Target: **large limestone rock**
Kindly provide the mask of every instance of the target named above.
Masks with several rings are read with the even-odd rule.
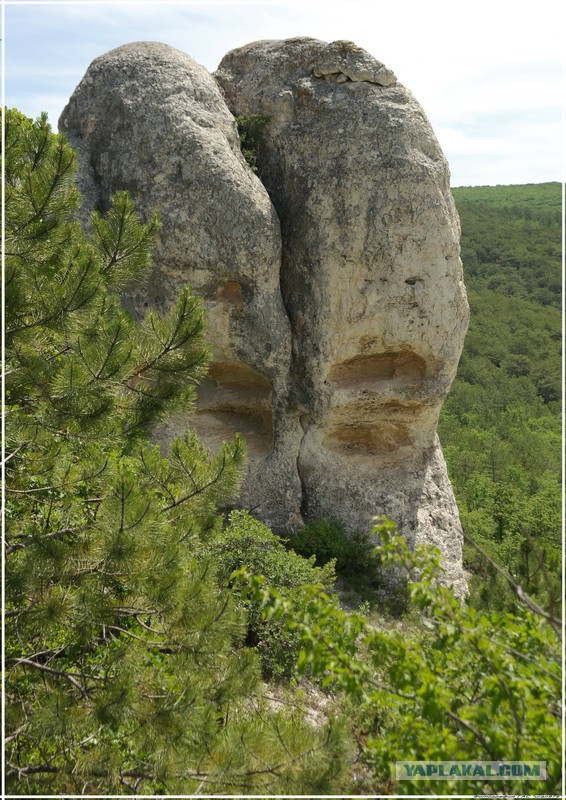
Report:
[[[459,254],[459,223],[450,192],[447,164],[428,121],[418,103],[386,67],[350,42],[325,43],[312,39],[299,39],[257,42],[226,54],[215,74],[233,114],[248,110],[269,116],[258,159],[259,174],[281,219],[283,246],[282,277],[283,296],[293,330],[293,380],[304,432],[298,459],[306,513],[310,516],[335,516],[350,528],[366,528],[371,514],[386,513],[413,540],[435,542],[444,552],[447,578],[461,587],[461,528],[435,430],[441,405],[455,374],[469,317]]]
[[[199,393],[196,430],[212,448],[237,429],[247,436],[252,454],[241,501],[277,529],[292,529],[304,517],[336,516],[349,529],[368,529],[373,515],[388,514],[412,542],[429,541],[442,549],[447,582],[464,591],[461,561],[462,537],[458,514],[435,432],[440,407],[455,373],[467,324],[467,306],[459,257],[459,224],[450,193],[447,164],[422,109],[386,66],[351,43],[303,39],[257,42],[227,54],[214,78],[186,55],[160,44],[135,44],[119,48],[94,61],[62,115],[60,125],[80,152],[79,182],[91,208],[104,203],[115,189],[128,188],[142,211],[160,210],[164,225],[154,276],[147,289],[128,300],[138,314],[146,304],[167,308],[181,284],[190,283],[206,300],[214,359],[210,377]],[[242,159],[233,115],[249,112],[269,115],[257,157],[259,180]],[[181,417],[156,434],[163,442],[186,423]]]
[[[94,60],[63,112],[59,124],[79,153],[79,183],[88,209],[106,205],[112,192],[127,188],[144,216],[158,209],[163,223],[161,242],[155,255],[155,269],[147,287],[125,301],[139,315],[147,305],[163,310],[171,306],[181,286],[189,284],[205,299],[209,319],[207,335],[213,347],[213,362],[208,379],[200,388],[196,415],[190,421],[211,449],[238,430],[247,436],[250,458],[241,500],[277,527],[293,527],[300,519],[301,490],[296,463],[301,432],[297,417],[285,413],[291,350],[291,333],[279,286],[281,239],[278,219],[264,187],[242,158],[236,124],[211,74],[187,55],[160,43],[136,43],[122,46]],[[164,444],[187,427],[187,418],[180,415],[154,434]]]

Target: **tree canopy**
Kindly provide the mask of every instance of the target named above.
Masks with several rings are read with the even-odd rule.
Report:
[[[518,186],[466,187],[453,190],[462,225],[462,256],[472,315],[456,380],[442,410],[439,432],[465,531],[543,602],[559,611],[561,550],[561,458],[560,402],[561,392],[560,248],[561,193],[559,183]],[[490,608],[516,607],[516,598],[484,559],[467,547],[466,564],[473,574],[471,584],[473,601]]]
[[[94,213],[87,234],[76,219],[80,198],[72,180],[76,158],[63,137],[52,133],[44,117],[32,122],[16,111],[6,112],[6,585],[6,790],[12,794],[362,794],[483,792],[482,781],[396,782],[390,769],[397,759],[547,760],[547,781],[497,783],[497,791],[555,792],[560,784],[560,623],[547,576],[556,566],[557,439],[554,361],[557,344],[555,307],[529,294],[542,265],[526,271],[521,291],[503,296],[470,269],[472,324],[459,375],[442,415],[441,434],[465,525],[482,549],[473,561],[472,600],[464,604],[438,584],[438,553],[419,546],[413,553],[391,523],[381,519],[374,532],[381,544],[375,552],[361,535],[348,540],[333,522],[321,521],[304,529],[295,553],[248,512],[230,509],[245,460],[245,441],[238,435],[213,456],[190,430],[173,441],[166,456],[147,439],[151,426],[180,404],[189,407],[209,362],[203,306],[187,286],[165,317],[150,311],[138,323],[122,307],[119,294],[147,276],[160,223],[156,216],[142,222],[126,192],[115,195],[105,216]],[[334,566],[344,574],[373,571],[373,556],[406,572],[409,609],[347,612],[334,592]],[[317,696],[316,723],[307,720],[304,687]],[[490,560],[490,553],[505,561],[504,568]]]
[[[324,791],[343,768],[343,741],[332,724],[315,731],[298,718],[266,709],[259,696],[260,660],[244,642],[247,618],[226,584],[219,585],[210,543],[223,526],[219,508],[235,495],[246,446],[239,435],[213,457],[190,431],[173,442],[167,459],[147,439],[148,426],[178,403],[192,403],[195,383],[205,374],[209,353],[204,341],[205,318],[201,303],[186,287],[166,317],[150,311],[139,324],[121,307],[118,293],[132,282],[142,282],[151,264],[150,249],[160,229],[156,216],[142,224],[126,192],[117,193],[105,218],[93,213],[89,236],[74,218],[80,201],[72,180],[76,158],[63,137],[52,134],[44,116],[34,123],[13,110],[6,113],[6,375],[7,447],[6,624],[7,787],[11,793],[189,793],[193,791]]]

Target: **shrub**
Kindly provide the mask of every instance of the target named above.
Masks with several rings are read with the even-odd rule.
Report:
[[[485,793],[485,781],[471,778],[448,781],[394,782],[390,769],[398,759],[440,761],[507,761],[546,760],[547,779],[538,781],[498,780],[491,790],[507,794],[559,792],[561,780],[561,620],[548,614],[498,567],[522,603],[517,614],[480,612],[457,600],[449,589],[438,584],[440,553],[421,544],[412,553],[391,522],[382,519],[375,531],[382,543],[377,550],[383,562],[403,568],[408,575],[411,603],[420,616],[419,628],[370,626],[361,615],[345,613],[332,598],[307,586],[293,612],[292,630],[302,632],[299,670],[306,669],[346,697],[355,739],[360,746],[359,761],[367,765],[368,794],[456,794]],[[283,596],[259,581],[242,574],[240,578],[263,608],[266,617],[288,619],[289,609]]]
[[[409,601],[406,580],[403,574],[396,568],[383,566],[373,556],[375,545],[367,534],[357,531],[348,535],[337,521],[330,519],[320,519],[309,523],[287,540],[287,545],[304,557],[314,557],[317,565],[322,566],[331,560],[335,560],[341,600],[348,606],[357,607],[361,610],[377,610],[381,616],[400,618],[409,610]]]
[[[289,539],[288,544],[296,552],[306,558],[314,556],[316,565],[322,566],[334,558],[336,562],[336,570],[339,575],[345,577],[352,577],[358,575],[360,570],[366,570],[373,565],[375,560],[371,558],[373,547],[369,537],[359,532],[354,532],[351,536],[347,535],[339,523],[331,519],[320,519],[306,525]]]
[[[269,116],[260,114],[254,114],[248,109],[244,114],[236,117],[242,152],[246,161],[254,172],[258,171],[257,163],[263,131],[270,118]]]
[[[304,585],[317,585],[323,588],[330,588],[335,580],[334,559],[328,559],[323,567],[316,567],[314,555],[307,559],[298,554],[286,549],[281,539],[246,511],[237,510],[230,514],[228,526],[212,545],[213,556],[218,566],[218,577],[225,584],[229,582],[231,574],[244,567],[252,574],[265,577],[271,587],[277,588],[292,606]],[[298,637],[294,631],[287,628],[284,620],[264,620],[258,602],[241,599],[248,613],[248,630],[246,644],[255,647],[261,656],[264,675],[279,677],[292,675],[298,654]]]

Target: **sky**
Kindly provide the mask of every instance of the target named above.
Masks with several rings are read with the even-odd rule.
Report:
[[[431,122],[450,165],[453,186],[535,183],[564,180],[564,99],[566,92],[563,37],[564,23],[561,0],[539,0],[527,3],[520,0],[355,0],[272,0],[209,2],[118,2],[5,0],[5,103],[33,117],[46,110],[54,128],[67,101],[93,59],[113,48],[132,41],[161,41],[186,52],[212,72],[227,52],[254,40],[309,36],[327,41],[351,39],[387,65],[417,98]]]

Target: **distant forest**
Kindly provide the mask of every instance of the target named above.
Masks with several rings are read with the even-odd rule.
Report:
[[[551,605],[557,602],[560,570],[560,491],[561,293],[561,192],[559,182],[527,185],[465,187],[452,189],[461,220],[463,265],[471,310],[470,326],[456,380],[443,409],[439,431],[465,532],[504,565],[527,590]],[[492,608],[509,608],[515,604],[512,596],[475,549],[466,546],[466,568],[471,571],[472,602]]]

